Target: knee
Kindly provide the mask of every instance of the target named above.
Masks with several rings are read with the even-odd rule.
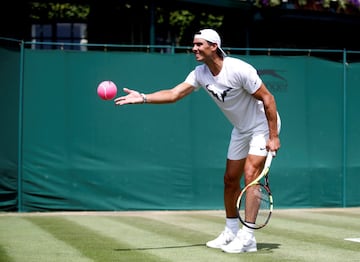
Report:
[[[228,172],[226,172],[224,176],[224,183],[225,187],[231,187],[238,186],[240,181],[239,182],[239,177],[235,175]]]
[[[245,184],[247,184],[253,181],[256,177],[256,169],[250,166],[244,169],[244,179]]]

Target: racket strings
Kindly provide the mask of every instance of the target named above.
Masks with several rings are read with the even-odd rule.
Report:
[[[271,196],[265,188],[264,186],[260,186],[258,190],[258,193],[256,197],[258,202],[259,202],[259,208],[256,220],[256,224],[260,226],[264,225],[266,224],[269,217],[269,212],[271,211],[272,201]]]
[[[238,203],[239,217],[241,221],[253,223],[255,229],[260,228],[266,225],[271,215],[272,209],[272,197],[270,193],[263,184],[258,184],[250,187],[244,192],[240,199],[240,203]],[[245,213],[246,205],[248,207]]]

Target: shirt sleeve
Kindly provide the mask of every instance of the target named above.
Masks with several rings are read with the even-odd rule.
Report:
[[[247,79],[246,79],[244,88],[251,94],[253,94],[260,88],[262,81],[255,68],[249,65],[248,71],[247,74]]]
[[[195,70],[193,70],[193,71],[189,73],[185,80],[185,82],[195,87],[195,91],[199,90],[201,86],[200,85],[198,81],[197,82],[196,77]]]

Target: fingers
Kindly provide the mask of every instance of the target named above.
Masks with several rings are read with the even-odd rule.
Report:
[[[272,150],[269,148],[267,148],[268,154],[272,154],[271,155],[273,158],[276,157],[277,153],[277,150]]]
[[[123,88],[123,90],[124,92],[129,94],[133,92],[137,92],[135,91],[127,88]]]
[[[280,148],[280,141],[278,137],[270,139],[267,142],[266,148],[269,153],[271,153],[272,157],[276,157],[277,153]]]
[[[272,155],[272,157],[276,157],[277,151],[276,150],[272,150],[269,148],[267,148],[268,153]]]
[[[117,97],[114,101],[116,106],[117,105],[122,105],[126,104],[125,98],[121,97],[120,97],[118,99]]]
[[[129,95],[125,96],[122,96],[115,99],[114,100],[115,104],[118,105],[122,105],[134,103],[136,101],[132,101],[135,99],[130,97],[129,96]]]
[[[127,94],[114,99],[115,105],[120,105],[131,104],[140,103],[143,101],[142,97],[138,91],[132,90],[128,88],[123,88],[123,91]]]

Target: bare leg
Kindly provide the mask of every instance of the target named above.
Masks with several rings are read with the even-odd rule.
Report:
[[[245,183],[246,185],[252,182],[255,178],[259,176],[263,168],[265,160],[265,157],[261,156],[249,155],[245,164],[244,172],[245,174]],[[248,190],[246,195],[245,216],[245,220],[246,222],[255,223],[259,207],[259,200],[256,196],[257,191],[255,190],[259,187],[257,186],[253,186],[249,191],[248,193]]]
[[[226,214],[226,218],[236,218],[238,217],[236,205],[237,196],[239,195],[240,191],[240,180],[242,176],[244,170],[245,160],[247,159],[235,160],[231,160],[227,159],[225,175],[224,176],[224,202]]]
[[[239,223],[238,214],[236,206],[237,195],[238,196],[240,192],[240,179],[242,175],[245,162],[245,158],[241,160],[227,160],[226,165],[226,169],[224,177],[224,202],[226,214],[226,225],[224,230],[218,237],[213,240],[207,242],[206,246],[213,248],[219,248],[230,243],[235,239],[239,229]]]
[[[228,159],[226,163],[226,168],[224,176],[224,202],[226,214],[226,224],[225,228],[218,237],[213,240],[207,242],[206,245],[211,248],[221,248],[225,245],[227,245],[233,241],[236,237],[239,230],[239,223],[238,214],[236,206],[237,195],[238,196],[240,192],[240,179],[242,175],[245,162],[245,159],[239,160],[230,160]]]
[[[257,185],[252,186],[246,190],[245,210],[245,222],[247,222],[255,224],[256,220],[256,219],[260,205],[260,199],[258,196],[257,192],[259,188],[259,186]]]
[[[259,175],[264,164],[265,157],[252,155],[248,155],[247,158],[240,160],[228,160],[224,179],[225,185],[224,195],[226,214],[227,218],[237,218],[238,214],[236,204],[237,197],[239,196],[240,190],[240,180],[243,172],[245,176],[245,184],[249,183]],[[236,233],[236,237],[231,240],[231,242],[221,246],[221,249],[225,252],[230,253],[253,252],[257,251],[257,246],[254,234],[254,230],[244,226],[241,230]],[[254,204],[250,193],[248,199],[246,199],[245,214],[245,220],[251,222],[255,222],[256,217],[258,210],[258,205]]]

